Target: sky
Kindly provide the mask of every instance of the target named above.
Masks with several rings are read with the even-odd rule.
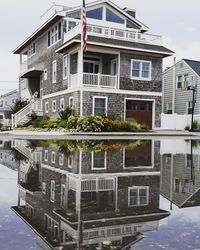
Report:
[[[112,1],[121,7],[128,7],[136,10],[136,17],[150,28],[149,33],[163,36],[163,44],[167,47],[175,52],[175,56],[177,61],[183,58],[198,60],[200,60],[200,23],[198,19],[200,7],[200,1],[196,0],[114,0]],[[0,0],[0,28],[1,32],[0,51],[0,95],[18,87],[19,63],[19,55],[13,55],[12,51],[30,35],[32,34],[39,24],[40,16],[53,4],[52,0],[19,0],[15,1],[11,0]],[[61,4],[72,7],[81,4],[83,0],[54,0],[55,4]],[[171,66],[173,61],[172,56],[164,61],[164,67]],[[91,1],[86,1],[86,3]]]

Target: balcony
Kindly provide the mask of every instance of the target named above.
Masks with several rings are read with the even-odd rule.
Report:
[[[102,88],[117,89],[118,83],[118,76],[116,75],[95,74],[93,73],[83,73],[83,86],[90,87]],[[70,74],[69,77],[69,82],[68,86],[69,88],[73,88],[80,87],[79,80],[79,74],[77,73],[75,74]]]
[[[87,33],[88,35],[100,37],[113,39],[126,41],[130,42],[134,42],[146,44],[156,45],[161,46],[162,44],[162,36],[145,33],[138,32],[134,30],[130,29],[125,30],[107,27],[88,24],[87,27]],[[69,41],[78,35],[81,34],[81,23],[77,21],[77,25],[72,29],[68,31],[64,34],[64,43]]]

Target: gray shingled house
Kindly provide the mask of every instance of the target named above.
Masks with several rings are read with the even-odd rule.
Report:
[[[27,97],[32,98],[28,107],[14,117],[14,126],[26,119],[28,114],[33,110],[37,112],[42,110],[44,116],[57,117],[59,112],[69,106],[73,107],[77,113],[81,115],[100,114],[115,114],[119,119],[134,118],[139,122],[147,124],[151,128],[160,127],[160,122],[162,90],[162,59],[173,54],[172,51],[162,46],[161,36],[153,35],[146,33],[150,29],[137,19],[135,10],[127,8],[122,9],[110,1],[106,0],[101,0],[90,3],[86,5],[87,26],[87,53],[82,56],[81,37],[82,24],[81,17],[81,6],[75,7],[70,7],[54,5],[42,18],[42,23],[40,27],[21,44],[13,52],[20,55],[21,70],[20,75],[20,87],[23,99]],[[35,94],[36,99],[31,97]]]

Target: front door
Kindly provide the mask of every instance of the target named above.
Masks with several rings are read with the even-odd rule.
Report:
[[[152,110],[153,104],[152,106],[152,101],[134,100],[127,100],[126,103],[126,118],[131,118],[135,119],[138,123],[143,124],[144,124],[150,129],[152,129]]]

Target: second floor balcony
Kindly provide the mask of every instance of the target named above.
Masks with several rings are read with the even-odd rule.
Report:
[[[147,44],[162,46],[162,36],[158,35],[150,34],[146,33],[142,33],[138,30],[127,28],[126,30],[109,27],[103,26],[91,25],[93,24],[88,24],[87,27],[87,35],[91,36],[107,38],[112,39],[121,40],[129,42],[133,42]],[[80,22],[76,22],[76,26],[64,33],[64,43],[67,42],[81,33],[82,26]]]

